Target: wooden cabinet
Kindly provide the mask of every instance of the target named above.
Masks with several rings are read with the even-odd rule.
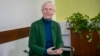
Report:
[[[70,31],[71,35],[71,46],[75,48],[74,55],[75,56],[100,56],[100,49],[98,49],[96,48],[98,43],[99,37],[98,39],[99,36],[97,32],[95,30],[92,34],[92,39],[93,39],[92,43],[89,43],[85,37],[86,37],[87,31],[83,31],[81,35],[73,32],[73,30],[70,30],[71,32]]]

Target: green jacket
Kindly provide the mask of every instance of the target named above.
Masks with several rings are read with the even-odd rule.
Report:
[[[44,51],[46,47],[46,40],[45,29],[44,24],[42,20],[43,19],[41,19],[33,23],[32,24],[30,29],[29,40],[29,46],[28,44],[30,51],[29,52],[29,56],[44,56]],[[63,47],[63,43],[62,39],[60,26],[57,22],[53,21],[52,22],[51,24],[52,28],[52,38],[54,46],[58,47],[56,48]]]

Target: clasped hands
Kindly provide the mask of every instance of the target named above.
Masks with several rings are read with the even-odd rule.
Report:
[[[59,48],[54,50],[52,49],[56,47],[51,47],[47,49],[47,53],[50,55],[61,55],[63,53],[63,49],[61,48]]]

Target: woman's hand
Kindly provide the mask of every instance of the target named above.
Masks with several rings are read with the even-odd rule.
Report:
[[[54,50],[52,49],[55,47],[51,47],[47,49],[47,53],[50,55],[61,55],[63,53],[63,49],[61,48]]]
[[[55,51],[57,55],[61,55],[63,53],[63,49],[61,48],[54,50]]]

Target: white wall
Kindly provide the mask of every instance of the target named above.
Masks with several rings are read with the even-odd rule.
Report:
[[[27,48],[28,44],[28,40],[27,42],[28,38],[24,38],[22,39],[21,39],[14,41],[9,42],[4,44],[0,44],[0,56],[26,56],[29,55],[23,52],[25,49],[28,50],[28,46]]]
[[[30,26],[32,22],[38,19],[39,18],[37,18],[35,13],[37,13],[36,10],[36,5],[37,1],[35,0],[0,0],[0,31],[4,31],[13,29],[25,27]],[[27,56],[27,54],[23,53],[23,50],[27,48],[28,44],[27,46],[28,42],[27,44],[28,41],[28,38],[26,38],[24,39],[18,40],[10,42],[4,44],[0,44],[0,56],[25,56],[26,55]]]
[[[0,32],[3,31],[10,30],[14,29],[19,28],[30,26],[32,22],[41,18],[42,17],[41,10],[41,4],[46,1],[49,1],[47,0],[0,0]],[[0,56],[26,56],[28,55],[24,53],[23,50],[26,49],[28,50],[28,38],[29,37],[18,40],[9,42],[8,43],[0,44]],[[54,2],[54,0],[49,0],[52,1]]]
[[[18,28],[30,26],[31,23],[36,20],[41,18],[42,17],[41,10],[41,4],[46,1],[49,1],[47,0],[0,0],[0,31],[2,31]],[[54,0],[49,0],[52,1],[54,2]]]
[[[3,31],[12,29],[19,28],[23,27],[30,26],[30,23],[35,20],[37,19],[36,16],[35,12],[36,14],[36,5],[35,7],[36,1],[34,0],[0,0],[0,31]]]
[[[70,35],[70,30],[66,28],[70,28],[69,27],[68,23],[64,22],[59,22],[61,27],[62,38],[63,40],[64,46],[69,46],[70,48],[71,44],[71,41],[70,38],[71,40]],[[71,49],[69,48],[64,48],[64,50],[71,51]]]

